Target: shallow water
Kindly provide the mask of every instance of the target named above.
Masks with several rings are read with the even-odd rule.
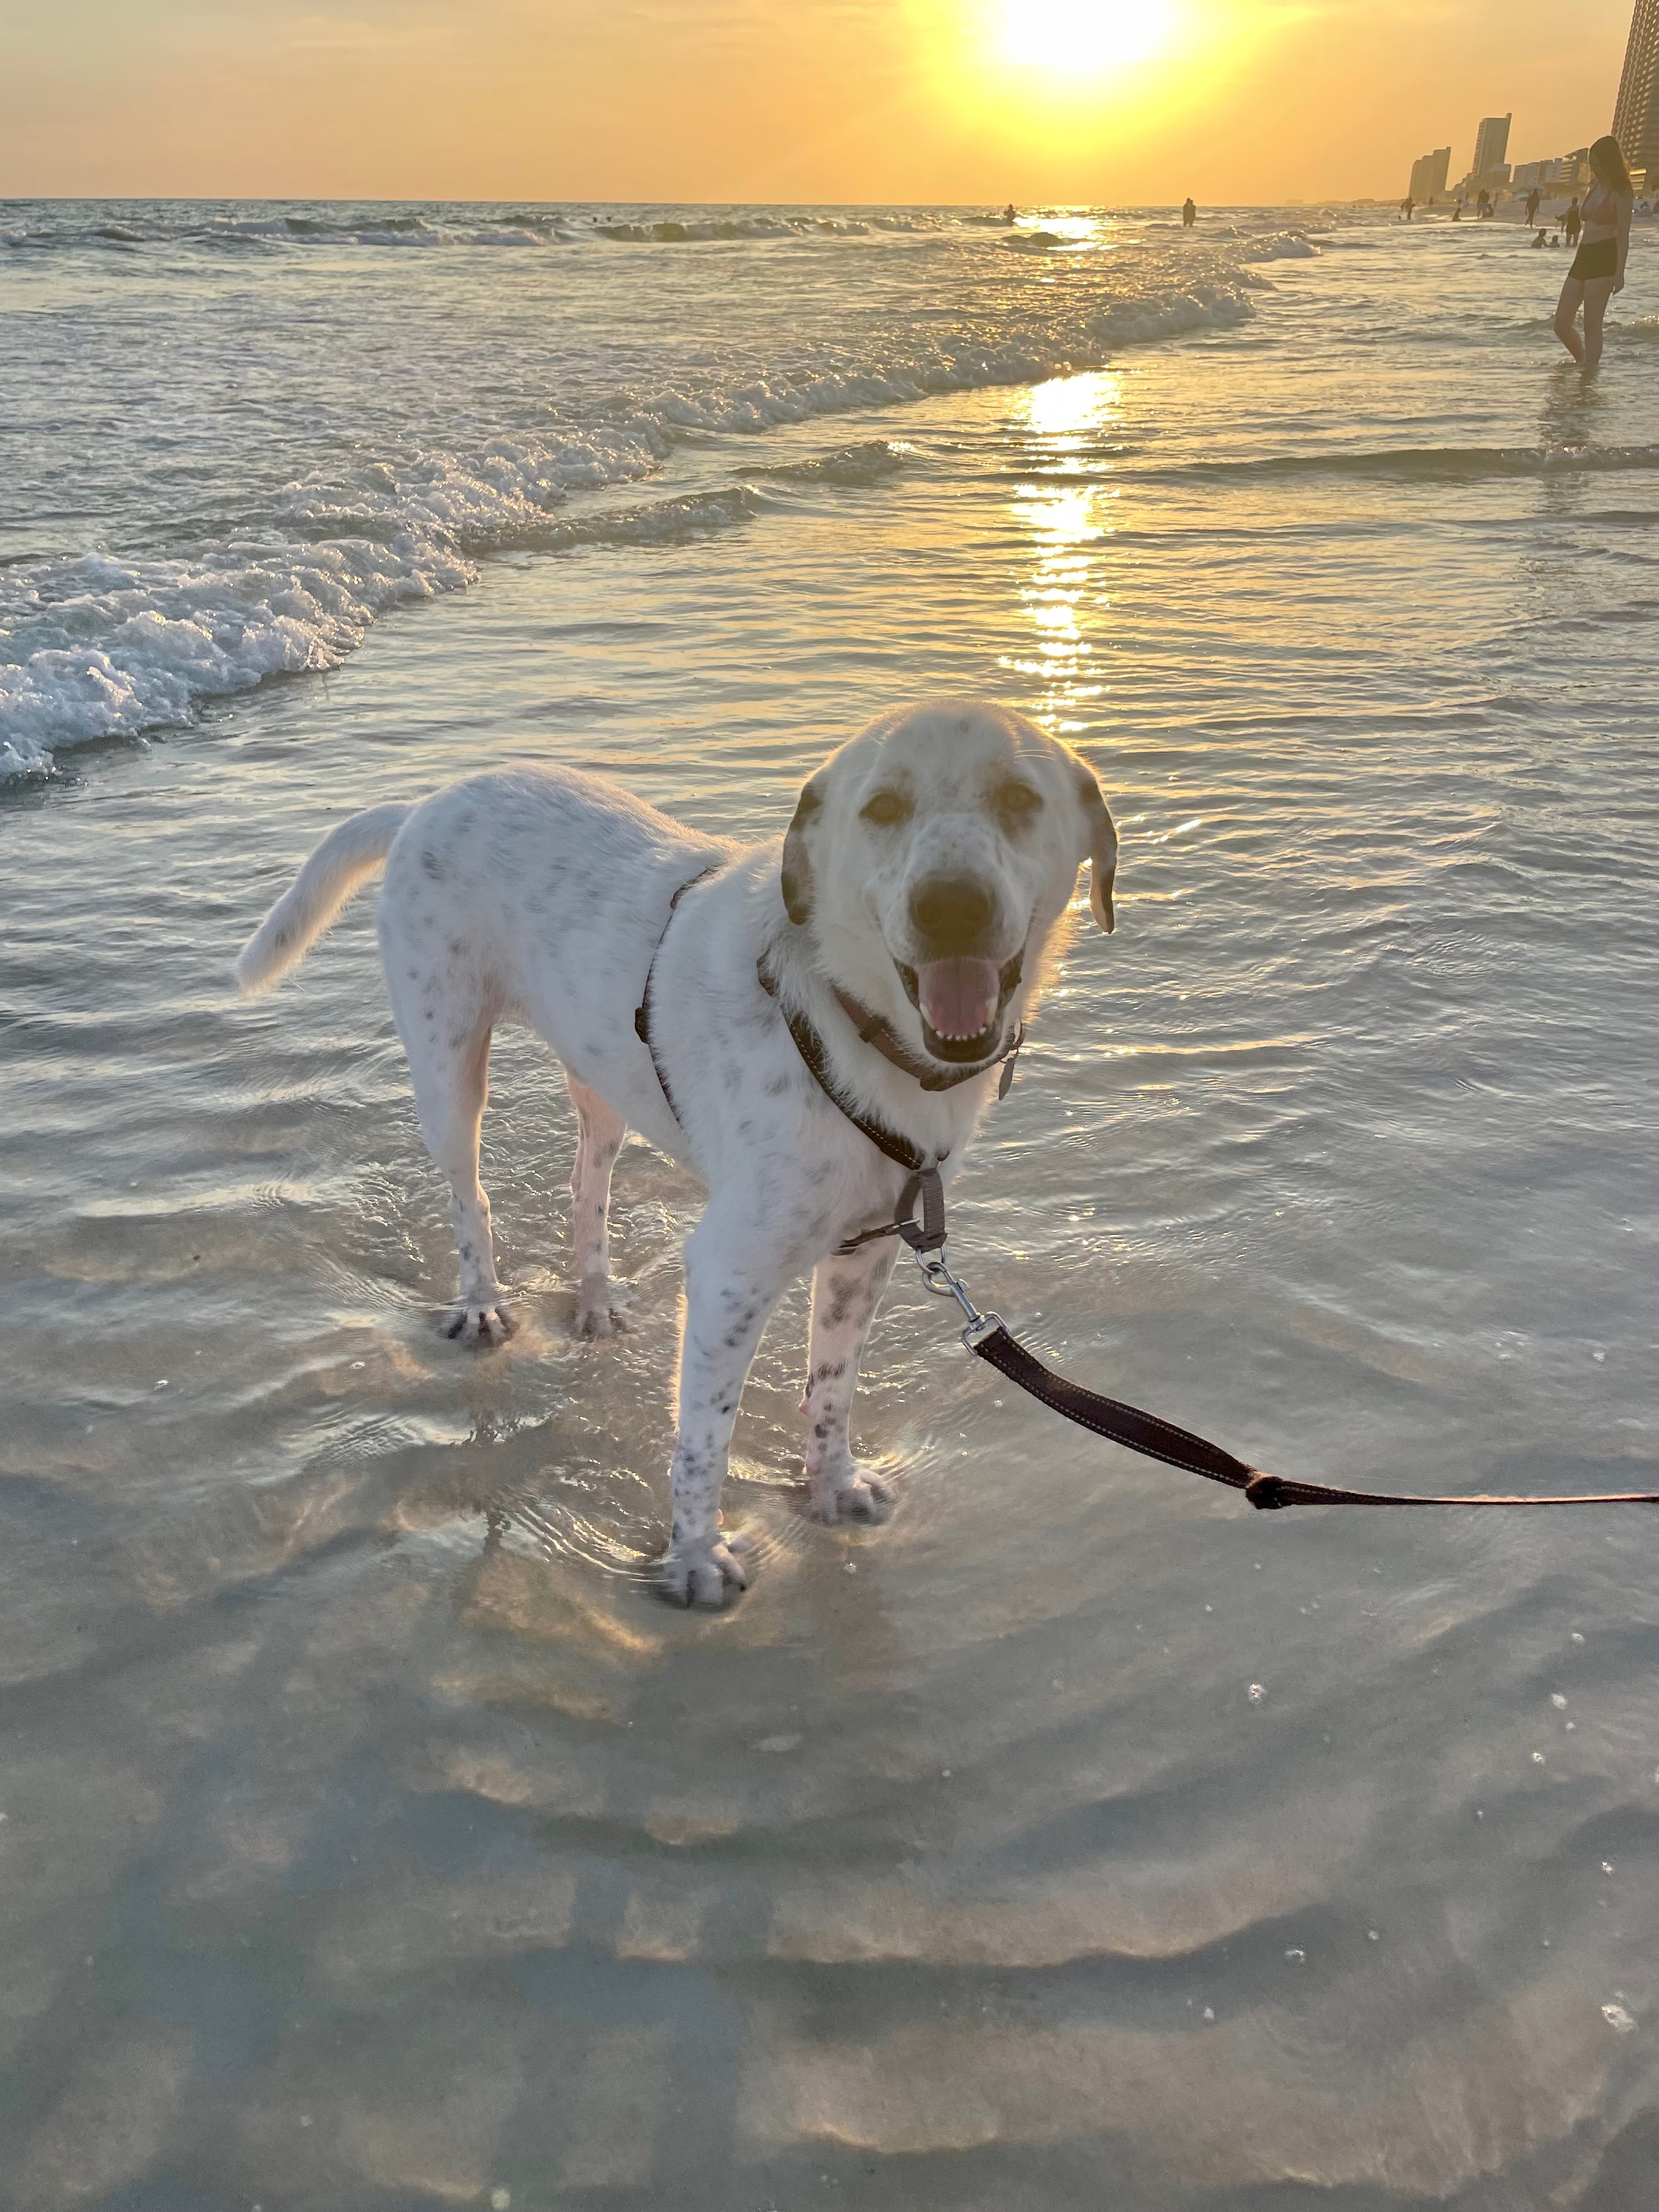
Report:
[[[995,690],[1066,732],[1097,765],[1125,836],[1117,936],[1079,930],[1008,1101],[988,1117],[952,1212],[957,1266],[1055,1362],[1285,1471],[1384,1487],[1659,1488],[1650,1378],[1659,1218],[1652,1141],[1655,535],[1653,240],[1643,235],[1600,382],[1550,364],[1546,323],[1561,263],[1505,233],[1328,228],[1319,258],[1275,262],[1253,316],[1113,353],[1107,367],[673,446],[653,500],[753,491],[738,515],[471,561],[479,582],[381,620],[335,669],[232,696],[152,744],[72,743],[0,805],[7,991],[0,1231],[9,1285],[0,1462],[0,2165],[25,2206],[514,2207],[1206,2208],[1641,2207],[1650,2198],[1656,2112],[1659,1525],[1640,1514],[1250,1516],[1237,1499],[1068,1431],[974,1364],[904,1275],[883,1309],[855,1431],[901,1493],[880,1530],[817,1529],[794,1488],[804,1297],[779,1314],[745,1394],[727,1513],[756,1534],[760,1571],[732,1613],[686,1618],[657,1604],[680,1241],[698,1200],[680,1172],[637,1145],[619,1163],[616,1209],[634,1326],[613,1345],[573,1346],[562,1231],[571,1132],[561,1085],[529,1040],[500,1041],[483,1170],[523,1332],[483,1359],[447,1344],[447,1210],[416,1134],[363,902],[274,999],[234,1004],[226,963],[301,854],[344,811],[515,754],[594,764],[703,827],[771,834],[808,766],[875,708],[932,689]]]

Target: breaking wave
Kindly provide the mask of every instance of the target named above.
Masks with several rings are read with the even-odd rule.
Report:
[[[622,507],[627,487],[659,473],[678,452],[975,387],[1028,385],[1103,363],[1121,349],[1249,319],[1254,263],[1314,250],[1277,230],[1219,243],[1198,259],[1069,256],[1061,288],[1038,269],[993,280],[999,242],[959,212],[696,210],[648,224],[507,206],[458,226],[452,215],[367,210],[175,211],[52,209],[46,222],[90,250],[131,253],[154,234],[185,251],[356,245],[434,247],[466,242],[608,245],[901,234],[939,260],[907,276],[881,319],[863,313],[858,276],[817,275],[818,326],[799,336],[787,309],[757,329],[745,304],[732,339],[711,349],[669,321],[614,360],[631,371],[625,386],[605,380],[609,337],[573,359],[565,404],[577,420],[555,420],[562,357],[552,357],[553,394],[520,408],[544,420],[507,434],[386,437],[381,447],[334,433],[323,416],[314,450],[334,454],[282,489],[253,496],[240,488],[264,457],[257,444],[230,453],[216,486],[216,532],[196,544],[156,542],[142,452],[134,465],[141,503],[124,549],[0,561],[0,779],[47,771],[64,748],[187,724],[206,703],[276,678],[338,666],[389,609],[467,586],[488,556],[507,550],[641,541],[742,524],[792,484],[858,488],[905,465],[901,441],[864,440],[809,456],[732,455],[740,483]],[[588,284],[629,283],[607,258],[588,261]],[[416,430],[422,381],[410,373],[402,416]],[[497,360],[480,356],[476,388],[497,389]],[[544,342],[533,322],[513,343],[528,354]]]

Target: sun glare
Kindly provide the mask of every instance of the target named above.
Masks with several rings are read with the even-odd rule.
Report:
[[[1168,42],[1175,19],[1170,0],[1001,0],[997,21],[995,41],[999,58],[1005,64],[1040,72],[1056,79],[1095,77],[1153,55]]]

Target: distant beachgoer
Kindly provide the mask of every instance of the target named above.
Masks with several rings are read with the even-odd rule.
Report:
[[[1593,368],[1601,357],[1603,319],[1610,295],[1623,289],[1635,192],[1618,141],[1606,135],[1590,147],[1589,159],[1595,181],[1585,199],[1582,213],[1583,239],[1563,287],[1553,322],[1554,331],[1575,360]],[[1575,326],[1581,305],[1583,313],[1583,339]],[[1579,217],[1576,198],[1569,218]]]
[[[1540,192],[1535,185],[1529,191],[1526,203],[1526,222],[1529,227],[1535,224],[1540,201]]]
[[[1412,221],[1414,204],[1413,198],[1408,195],[1401,203],[1401,213],[1403,219],[1408,222]]]
[[[1183,228],[1192,228],[1195,226],[1197,210],[1194,201],[1189,196],[1184,202],[1182,211],[1182,218]]]
[[[1455,205],[1452,217],[1452,221],[1455,222],[1461,220],[1464,202],[1460,196]]]
[[[1582,228],[1582,218],[1579,201],[1575,194],[1563,220],[1563,231],[1569,245],[1576,244]]]
[[[1547,230],[1543,228],[1540,228],[1532,243],[1534,249],[1544,247],[1547,242]]]
[[[1017,212],[1014,205],[1011,203],[1005,208],[1003,217],[1004,223],[1012,226],[1017,222]]]
[[[1477,195],[1477,219],[1484,219],[1492,214],[1491,195],[1488,190],[1483,186]]]

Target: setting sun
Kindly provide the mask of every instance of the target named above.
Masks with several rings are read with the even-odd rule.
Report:
[[[996,44],[999,58],[1007,64],[1039,70],[1059,79],[1092,76],[1150,57],[1167,44],[1174,27],[1174,11],[1168,0],[1002,0],[997,23]]]

